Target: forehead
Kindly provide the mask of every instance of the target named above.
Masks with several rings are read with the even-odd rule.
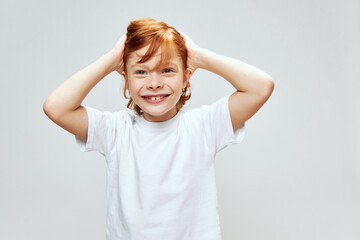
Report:
[[[149,47],[150,46],[146,46],[136,51],[132,52],[129,56],[127,63],[130,69],[131,68],[141,65],[150,65],[154,66],[160,62],[161,58],[161,48],[158,49],[158,50],[147,62],[143,63],[137,63],[146,53]],[[181,65],[182,63],[181,57],[179,56],[175,50],[170,49],[166,50],[171,52],[171,56],[170,63],[173,64],[177,65]]]

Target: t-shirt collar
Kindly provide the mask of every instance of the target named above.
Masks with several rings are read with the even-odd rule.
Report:
[[[157,129],[161,129],[168,128],[178,121],[183,114],[184,112],[184,110],[180,109],[176,115],[170,119],[165,121],[159,122],[152,122],[145,119],[143,115],[137,117],[137,121],[143,126],[148,128]]]

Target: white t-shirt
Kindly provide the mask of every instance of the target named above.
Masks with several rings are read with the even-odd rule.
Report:
[[[245,124],[233,132],[228,104],[230,94],[210,105],[206,105],[186,111],[181,110],[172,118],[163,122],[150,122],[145,119],[125,110],[111,113],[107,111],[103,112],[85,105],[88,115],[88,137],[87,142],[75,135],[76,141],[82,152],[97,151],[104,155],[107,163],[107,240],[221,240],[221,234],[218,211],[218,205],[214,164],[216,153],[232,143],[241,143],[245,133]]]

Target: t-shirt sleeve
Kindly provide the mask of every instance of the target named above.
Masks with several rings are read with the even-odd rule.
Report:
[[[229,145],[242,142],[245,135],[245,123],[234,131],[232,125],[230,113],[229,108],[229,98],[231,94],[230,94],[208,106],[203,107],[203,111],[204,125],[205,131],[208,132],[207,137],[208,143],[212,149],[215,149],[215,154]]]
[[[84,106],[87,112],[88,116],[88,135],[86,141],[83,139],[75,135],[76,142],[78,146],[82,152],[94,151],[98,151],[100,153],[105,156],[111,149],[115,141],[116,132],[116,118],[115,114],[107,111],[102,112],[94,108],[88,106]]]

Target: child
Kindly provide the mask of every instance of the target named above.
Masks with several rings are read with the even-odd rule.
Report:
[[[217,153],[229,144],[241,142],[244,136],[245,123],[267,100],[273,91],[274,83],[271,77],[259,69],[240,61],[217,54],[197,46],[188,36],[163,22],[146,18],[132,21],[127,29],[127,33],[120,38],[113,49],[96,61],[71,77],[56,89],[46,100],[43,107],[46,114],[51,120],[74,135],[81,151],[97,151],[104,155],[107,163],[107,240],[221,240],[214,166],[214,160]],[[226,96],[210,105],[185,111],[181,109],[190,96],[190,78],[197,68],[208,70],[226,79],[236,88],[235,92]],[[118,71],[125,79],[124,97],[129,98],[128,108],[132,109],[135,113],[123,110],[116,112],[101,111],[81,104],[84,98],[96,84],[112,71]]]

